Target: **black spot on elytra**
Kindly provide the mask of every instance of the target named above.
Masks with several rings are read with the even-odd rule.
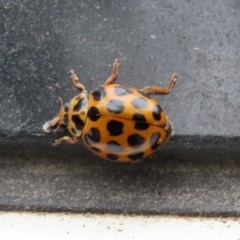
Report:
[[[109,102],[106,107],[109,112],[112,113],[118,114],[122,112],[124,108],[124,104],[123,101],[117,100],[118,99],[113,99],[110,101]]]
[[[106,145],[106,149],[109,153],[110,152],[118,153],[123,151],[123,148],[118,142],[114,141],[109,141]]]
[[[118,96],[122,96],[127,95],[132,93],[132,92],[129,88],[122,86],[115,86],[114,89],[114,93]]]
[[[107,129],[111,137],[112,136],[117,136],[122,134],[123,132],[123,123],[119,121],[114,120],[110,120],[107,124]]]
[[[88,117],[91,121],[96,121],[100,118],[100,114],[98,109],[95,107],[91,107],[88,111],[87,115]]]
[[[72,118],[73,123],[74,121],[75,127],[79,130],[81,130],[83,128],[84,124],[84,123],[78,115],[73,115]]]
[[[135,113],[133,116],[133,120],[135,121],[142,122],[146,122],[146,119],[144,115],[139,113]]]
[[[161,119],[161,115],[162,109],[160,106],[161,105],[156,104],[158,105],[155,105],[152,112],[154,120],[155,119],[156,120],[160,120]]]
[[[128,143],[131,147],[136,148],[141,147],[141,146],[144,142],[145,141],[144,137],[140,136],[142,135],[136,134],[131,134],[133,135],[129,135],[127,139]]]
[[[144,115],[139,113],[135,113],[133,116],[133,120],[136,121],[135,124],[135,129],[140,130],[146,130],[149,126],[149,125],[146,121],[146,119]]]
[[[95,152],[99,152],[97,153],[101,152],[99,148],[93,147],[90,148]]]
[[[136,122],[134,127],[135,127],[136,130],[146,130],[149,126],[149,124],[147,123],[140,122]]]
[[[118,156],[115,154],[107,154],[106,157],[107,159],[116,161],[117,159],[118,161]]]
[[[105,97],[106,93],[106,92],[105,88],[101,87],[99,87],[99,88],[93,91],[92,91],[91,95],[93,96],[94,100],[98,101]]]
[[[158,146],[159,148],[159,144],[158,141],[160,137],[160,133],[156,132],[152,134],[150,138],[150,143],[152,150],[155,150]]]
[[[85,98],[80,98],[77,104],[74,106],[73,110],[79,112],[80,112],[83,106],[86,105],[87,101],[87,98],[83,97]]]
[[[101,140],[101,136],[100,131],[96,128],[90,128],[89,132],[84,136],[85,138],[86,143],[90,145],[97,143]]]
[[[127,157],[133,161],[139,160],[143,158],[144,157],[144,153],[143,152],[140,152],[136,153],[127,155],[129,156]]]
[[[136,97],[138,98],[134,98],[131,103],[132,103],[133,106],[138,109],[146,109],[148,105],[148,103],[146,99],[142,97]]]

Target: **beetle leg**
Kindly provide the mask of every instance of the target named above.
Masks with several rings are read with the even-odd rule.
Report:
[[[163,130],[162,128],[160,131],[160,136],[157,142],[158,145],[163,145],[161,144],[165,143],[166,140],[169,139],[175,135],[175,130],[172,124],[168,119],[167,117],[167,121],[165,126]]]
[[[115,59],[114,63],[113,64],[113,69],[112,73],[107,79],[105,82],[105,85],[111,84],[115,82],[118,76],[118,71],[120,63],[119,64],[119,59]]]
[[[169,137],[173,137],[175,134],[175,129],[172,122],[168,119],[168,116],[167,118],[167,122],[165,128],[168,134],[167,135],[167,139]]]
[[[149,95],[154,94],[158,95],[163,94],[169,94],[171,91],[174,85],[176,84],[177,80],[177,76],[178,75],[174,74],[170,77],[169,83],[167,88],[164,88],[156,86],[148,86],[140,90],[143,93]]]
[[[51,145],[56,146],[64,142],[71,143],[69,144],[74,144],[79,140],[75,137],[64,136],[64,137],[54,140],[56,141]]]
[[[72,71],[71,69],[70,74],[71,74],[70,76],[73,83],[76,88],[81,92],[84,90],[85,90],[85,89],[84,85],[80,83],[79,79],[73,69]]]

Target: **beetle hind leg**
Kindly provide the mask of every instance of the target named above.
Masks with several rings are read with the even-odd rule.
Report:
[[[167,122],[165,128],[167,132],[167,138],[171,138],[171,137],[175,136],[175,129],[172,122],[168,119],[168,116],[167,118]]]
[[[170,78],[169,83],[167,88],[160,87],[156,86],[148,86],[140,90],[143,93],[147,95],[151,95],[153,94],[158,95],[169,94],[171,91],[174,85],[176,84],[177,80],[177,76],[176,74],[172,74],[172,76]]]
[[[165,117],[167,117],[166,121],[166,125],[160,130],[160,135],[158,141],[157,139],[157,143],[156,147],[157,146],[164,144],[166,141],[175,136],[175,130],[173,125],[171,121],[170,122],[167,116]]]

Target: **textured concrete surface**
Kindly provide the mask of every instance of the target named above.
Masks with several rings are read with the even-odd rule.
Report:
[[[1,174],[0,205],[5,209],[17,208],[54,210],[59,209],[78,211],[94,211],[208,214],[229,214],[238,215],[240,211],[239,192],[239,170],[240,97],[239,93],[240,31],[240,4],[238,0],[202,1],[181,0],[159,1],[42,1],[38,0],[0,1],[0,137],[0,170]],[[58,96],[67,101],[77,93],[69,79],[69,70],[73,68],[79,74],[84,85],[90,90],[102,83],[111,72],[111,64],[116,57],[122,59],[118,82],[141,88],[147,85],[157,85],[166,86],[171,73],[176,72],[179,76],[179,81],[170,95],[158,97],[162,106],[168,114],[176,129],[176,137],[171,140],[162,151],[158,151],[152,158],[140,165],[116,165],[99,161],[80,145],[52,148],[50,144],[56,136],[43,137],[42,124],[53,117],[59,110]]]
[[[240,48],[240,29],[239,1],[234,0],[208,1],[188,1],[184,0],[158,1],[99,1],[16,1],[5,1],[1,5],[1,48],[0,61],[1,65],[0,78],[1,83],[0,116],[0,130],[12,134],[24,131],[41,133],[42,123],[50,118],[57,112],[60,104],[56,101],[60,95],[67,102],[76,92],[68,78],[70,69],[75,69],[88,89],[92,89],[104,81],[111,71],[111,64],[115,58],[121,58],[121,65],[119,82],[138,87],[143,87],[150,84],[166,86],[168,78],[173,71],[179,74],[179,81],[171,95],[159,98],[175,125],[178,135],[220,135],[239,136],[240,128],[239,120],[240,116],[239,74]]]
[[[239,153],[230,157],[226,153],[214,158],[215,146],[210,146],[204,153],[200,147],[189,151],[178,149],[179,156],[175,150],[175,143],[169,144],[162,151],[158,151],[153,157],[139,164],[118,164],[96,159],[89,155],[86,149],[76,148],[69,146],[54,149],[45,142],[45,138],[42,138],[41,149],[36,143],[40,140],[36,137],[36,142],[26,140],[7,147],[2,146],[0,161],[0,208],[7,210],[33,210],[56,211],[113,213],[158,214],[200,215],[205,216],[240,216],[240,195],[239,186],[240,178]],[[213,152],[212,157],[209,157],[209,152]]]

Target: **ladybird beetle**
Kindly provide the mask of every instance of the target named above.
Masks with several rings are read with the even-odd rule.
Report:
[[[175,73],[171,76],[168,87],[164,88],[155,86],[148,86],[140,90],[123,85],[117,84],[115,82],[118,76],[119,61],[117,58],[113,64],[113,69],[112,73],[105,83],[97,88],[88,95],[84,86],[79,80],[76,74],[71,69],[71,79],[74,85],[80,93],[71,99],[70,103],[64,105],[61,99],[61,109],[57,116],[43,125],[43,130],[48,133],[51,132],[56,132],[60,129],[64,129],[69,134],[56,140],[53,144],[54,146],[63,142],[67,142],[73,144],[81,139],[88,148],[100,157],[117,162],[136,162],[152,154],[158,147],[164,143],[169,136],[173,135],[174,130],[166,115],[159,104],[151,95],[164,94],[168,94],[178,79]]]

